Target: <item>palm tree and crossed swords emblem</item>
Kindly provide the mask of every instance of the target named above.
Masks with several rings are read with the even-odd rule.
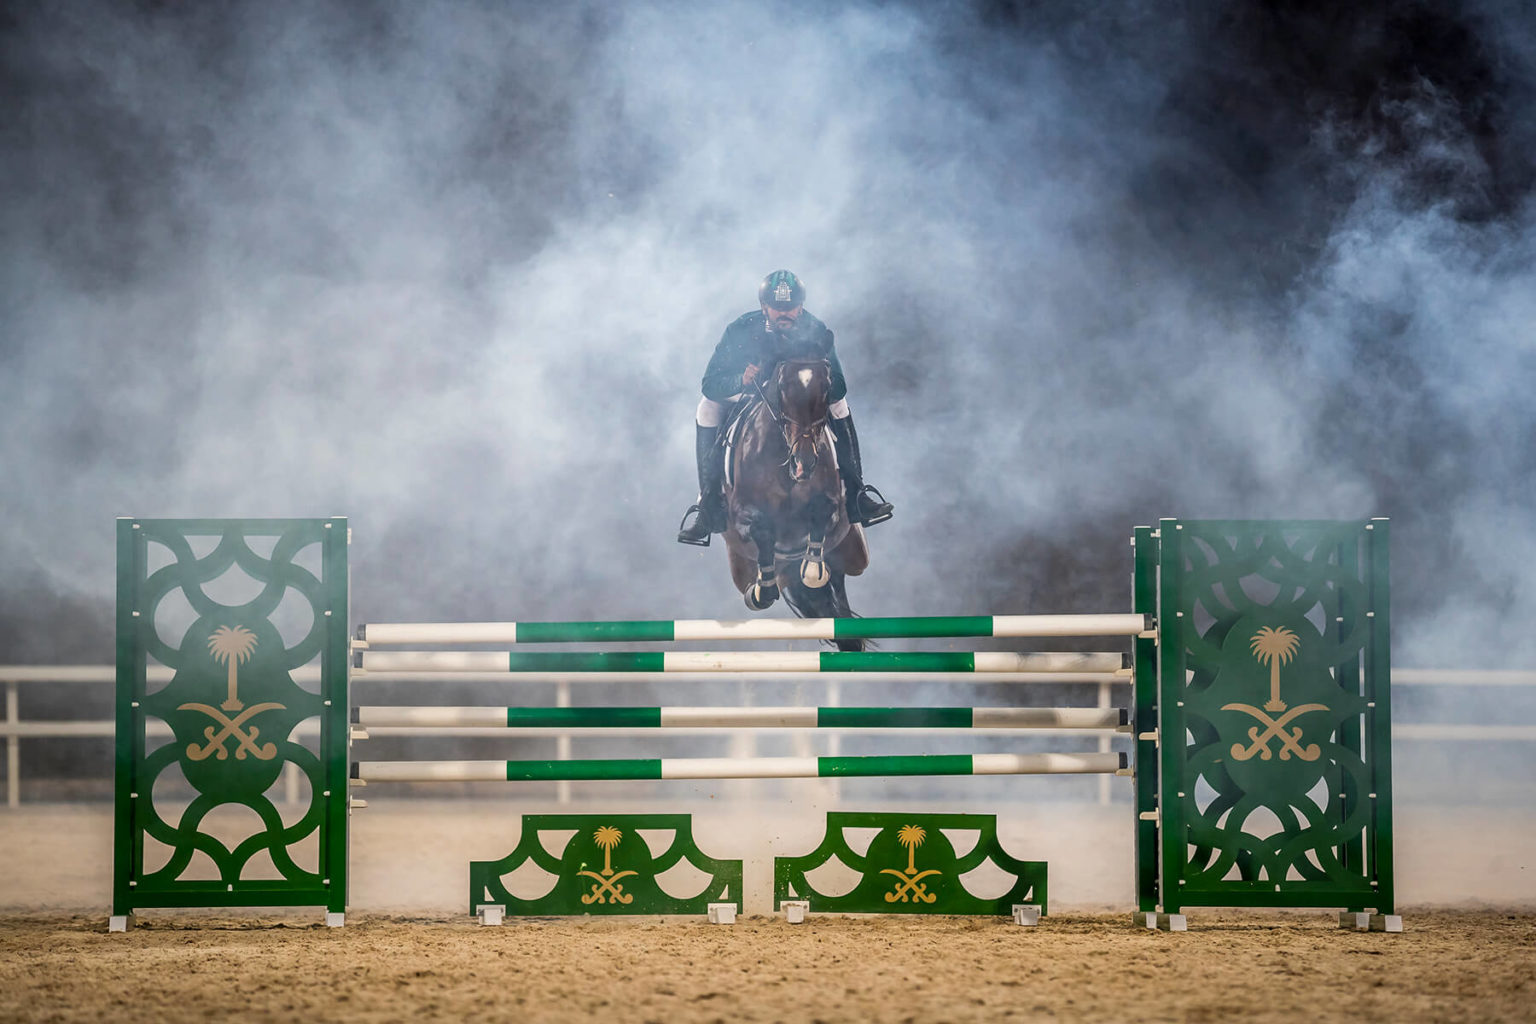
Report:
[[[897,841],[908,850],[908,863],[905,871],[892,868],[881,869],[880,873],[892,875],[897,879],[896,888],[883,895],[886,903],[907,902],[911,899],[926,903],[936,903],[937,895],[929,892],[922,879],[942,873],[936,869],[918,870],[915,865],[915,850],[926,840],[926,832],[921,826],[908,824],[902,827],[897,833]]]
[[[578,869],[577,876],[592,879],[591,891],[581,896],[581,902],[586,905],[611,903],[627,905],[633,901],[635,895],[625,892],[620,880],[640,873],[633,870],[615,870],[611,861],[612,851],[623,837],[620,829],[605,825],[593,832],[593,841],[603,850],[604,862],[601,871]],[[897,841],[908,850],[908,863],[906,869],[884,868],[880,873],[893,875],[897,879],[895,890],[884,894],[885,901],[890,903],[914,900],[927,903],[937,902],[937,895],[928,891],[923,879],[943,873],[936,869],[919,870],[915,864],[915,850],[926,840],[926,831],[919,825],[905,825],[898,831]]]
[[[260,731],[257,726],[242,727],[257,714],[272,709],[283,709],[284,705],[274,702],[263,702],[246,706],[238,697],[238,667],[249,659],[257,644],[257,636],[242,626],[221,626],[208,638],[208,648],[213,658],[227,666],[227,698],[217,708],[207,704],[191,702],[180,705],[178,709],[197,711],[213,718],[215,723],[204,727],[205,745],[194,742],[188,745],[186,753],[193,761],[201,761],[213,756],[225,761],[229,755],[225,745],[231,737],[236,741],[235,757],[243,761],[248,753],[263,761],[276,757],[277,749],[273,742],[257,745],[256,740]]]
[[[639,872],[632,870],[615,871],[611,864],[611,853],[622,837],[622,830],[609,826],[601,826],[593,835],[594,842],[603,850],[604,865],[600,873],[584,869],[578,871],[577,875],[593,879],[594,883],[589,893],[581,896],[581,902],[586,905],[607,903],[611,897],[613,903],[627,905],[635,899],[634,894],[624,892],[619,880],[631,876],[637,876]]]
[[[1255,658],[1270,668],[1270,698],[1261,709],[1248,704],[1232,703],[1223,706],[1223,711],[1241,711],[1257,719],[1260,725],[1248,726],[1249,746],[1239,742],[1232,745],[1230,753],[1236,760],[1245,761],[1257,756],[1264,761],[1273,757],[1269,742],[1277,737],[1282,744],[1278,753],[1281,760],[1289,760],[1293,754],[1305,761],[1314,761],[1321,755],[1318,744],[1301,745],[1302,730],[1300,726],[1287,728],[1294,719],[1312,711],[1328,711],[1327,706],[1317,703],[1306,703],[1290,708],[1280,697],[1280,668],[1293,658],[1300,644],[1300,638],[1290,629],[1264,626],[1251,638],[1250,647]]]

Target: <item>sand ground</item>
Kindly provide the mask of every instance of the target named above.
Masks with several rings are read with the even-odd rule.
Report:
[[[1126,915],[1056,914],[1033,930],[990,919],[813,918],[801,926],[766,917],[743,918],[730,927],[675,920],[522,922],[497,928],[476,926],[465,917],[356,915],[344,929],[327,929],[308,917],[262,920],[183,912],[157,917],[126,935],[106,935],[99,915],[0,916],[0,1019],[22,1021],[155,1020],[488,1020],[657,1022],[772,1021],[1536,1021],[1536,913],[1427,911],[1412,916],[1404,934],[1342,932],[1326,914],[1207,912],[1193,931],[1174,935],[1137,929]]]
[[[1051,862],[1053,911],[1035,930],[996,919],[818,916],[798,926],[774,915],[763,891],[767,861],[774,853],[805,852],[811,814],[775,824],[700,809],[695,821],[706,853],[747,859],[747,913],[730,927],[689,919],[523,920],[497,928],[479,927],[467,913],[466,861],[505,854],[515,838],[517,817],[500,804],[384,801],[354,816],[351,904],[345,928],[325,929],[317,911],[146,911],[128,935],[105,932],[111,869],[110,810],[100,805],[31,806],[0,818],[0,1020],[359,1020],[705,1021],[1248,1020],[1536,1021],[1536,834],[1528,817],[1463,808],[1408,808],[1399,813],[1398,887],[1407,930],[1401,935],[1340,931],[1331,912],[1192,911],[1189,933],[1151,933],[1132,922],[1125,809],[1069,806],[1028,810],[1008,817],[1004,844],[1015,855]]]

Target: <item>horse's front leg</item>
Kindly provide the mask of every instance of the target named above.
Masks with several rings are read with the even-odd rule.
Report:
[[[758,565],[756,581],[744,593],[746,605],[753,610],[763,610],[771,606],[781,595],[775,576],[775,554],[776,532],[770,519],[764,515],[758,514],[751,517],[747,532],[756,549]]]
[[[801,564],[800,578],[803,584],[810,589],[818,589],[830,582],[831,576],[825,560],[825,539],[836,509],[836,502],[826,494],[817,494],[811,498],[807,505],[806,512],[809,527],[807,548]]]

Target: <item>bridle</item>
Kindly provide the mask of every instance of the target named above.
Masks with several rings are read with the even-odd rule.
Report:
[[[828,414],[824,414],[808,425],[802,425],[776,410],[759,382],[753,381],[760,399],[779,428],[787,450],[787,455],[780,467],[791,467],[791,479],[798,482],[808,479],[818,467],[821,448],[825,442],[825,433]],[[796,456],[807,444],[810,449],[809,458],[796,463]],[[776,381],[782,399],[782,380],[776,376]]]

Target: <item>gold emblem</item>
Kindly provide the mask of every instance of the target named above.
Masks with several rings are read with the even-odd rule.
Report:
[[[1265,710],[1272,713],[1284,711],[1287,705],[1280,699],[1280,684],[1279,673],[1281,665],[1289,662],[1299,646],[1299,637],[1293,632],[1285,628],[1275,629],[1266,626],[1261,628],[1250,641],[1250,646],[1259,663],[1269,665],[1271,678],[1270,700],[1265,703]]]
[[[1305,761],[1314,761],[1321,755],[1318,744],[1301,745],[1302,727],[1285,728],[1296,718],[1303,714],[1318,710],[1327,711],[1327,706],[1315,703],[1304,704],[1287,710],[1287,705],[1280,697],[1280,667],[1292,660],[1301,641],[1294,632],[1284,628],[1277,629],[1266,626],[1259,629],[1249,643],[1256,660],[1270,667],[1270,699],[1266,701],[1262,710],[1249,704],[1235,703],[1224,705],[1222,710],[1240,711],[1255,718],[1265,729],[1261,734],[1257,725],[1248,727],[1249,745],[1234,742],[1230,752],[1235,760],[1246,761],[1256,756],[1268,761],[1275,755],[1268,745],[1271,739],[1278,737],[1281,743],[1280,760],[1289,760],[1293,754]],[[1282,712],[1278,718],[1271,717]]]
[[[202,703],[189,703],[181,705],[178,710],[194,710],[210,715],[221,728],[216,734],[213,725],[203,727],[206,745],[200,746],[195,742],[188,745],[187,754],[192,760],[200,761],[216,754],[218,760],[225,760],[229,756],[224,744],[232,735],[237,741],[236,759],[244,760],[248,752],[260,760],[269,760],[276,756],[276,745],[270,741],[258,747],[255,742],[260,730],[255,725],[244,731],[239,727],[258,713],[269,709],[282,708],[281,704],[269,702],[253,705],[231,719],[217,708]]]
[[[270,709],[282,709],[284,705],[273,702],[260,703],[247,707],[238,698],[238,666],[248,660],[257,643],[255,634],[241,626],[221,626],[209,637],[208,644],[211,655],[218,661],[227,665],[227,699],[217,708],[202,703],[190,702],[179,706],[178,710],[194,710],[214,718],[215,724],[204,727],[205,744],[191,743],[186,749],[187,756],[197,762],[213,756],[222,761],[229,757],[225,744],[231,736],[237,741],[235,757],[243,761],[248,753],[261,760],[270,760],[276,756],[277,748],[271,741],[258,746],[256,742],[260,729],[254,725],[242,730],[243,725],[255,715]],[[231,717],[224,712],[238,713]]]
[[[1328,709],[1325,705],[1311,703],[1292,708],[1278,719],[1272,718],[1262,710],[1247,704],[1234,703],[1223,706],[1223,710],[1241,711],[1255,717],[1266,728],[1261,735],[1258,726],[1250,726],[1247,731],[1252,744],[1246,747],[1241,743],[1234,743],[1230,752],[1235,759],[1245,761],[1257,755],[1263,760],[1269,760],[1274,755],[1268,744],[1271,739],[1278,736],[1282,744],[1279,754],[1280,759],[1288,761],[1293,753],[1305,761],[1314,761],[1321,755],[1318,744],[1300,745],[1303,730],[1298,726],[1289,730],[1285,728],[1293,719],[1307,712]]]
[[[604,825],[593,834],[594,841],[604,852],[604,865],[601,873],[582,869],[576,874],[595,880],[590,893],[581,896],[582,904],[607,903],[611,897],[613,903],[627,905],[633,901],[634,894],[624,893],[620,880],[639,873],[632,870],[615,871],[611,864],[611,852],[623,836],[619,829]]]
[[[227,665],[228,696],[221,706],[223,710],[230,712],[238,711],[244,706],[238,698],[238,666],[249,659],[257,643],[255,634],[241,626],[221,626],[209,637],[208,644],[211,655],[217,660]]]
[[[921,880],[930,876],[942,874],[939,870],[931,869],[920,871],[915,867],[915,850],[926,838],[926,831],[918,825],[905,825],[898,831],[897,840],[908,851],[908,864],[905,871],[890,868],[882,869],[880,873],[893,875],[897,880],[895,889],[883,895],[886,903],[905,902],[914,899],[921,902],[936,903],[937,895],[928,892]]]

